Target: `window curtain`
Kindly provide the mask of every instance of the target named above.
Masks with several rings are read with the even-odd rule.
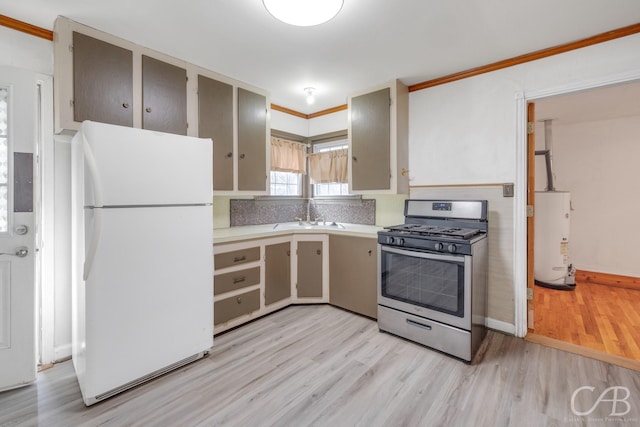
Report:
[[[306,145],[293,141],[291,141],[275,137],[271,137],[271,145],[270,154],[271,170],[274,171],[290,172],[304,174],[306,173],[306,162],[305,158],[306,152]]]
[[[312,184],[327,183],[348,183],[348,178],[347,167],[348,149],[341,149],[337,150],[327,151],[309,154],[310,164],[310,176]]]

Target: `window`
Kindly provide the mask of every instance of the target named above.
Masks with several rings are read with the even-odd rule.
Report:
[[[307,145],[299,142],[271,136],[270,196],[303,196],[303,175],[306,174],[306,159]]]
[[[270,171],[270,195],[277,196],[302,196],[302,174],[290,172]]]
[[[347,195],[349,194],[348,187],[348,183],[322,183],[313,185],[313,197],[326,196],[336,196]],[[347,149],[348,148],[348,144],[347,140],[339,140],[325,143],[317,143],[313,145],[313,152],[316,153]]]

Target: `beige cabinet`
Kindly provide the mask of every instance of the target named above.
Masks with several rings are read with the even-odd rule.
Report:
[[[73,112],[73,120],[78,123],[88,120],[124,126],[133,126],[133,55],[132,51],[81,33],[73,31],[72,36],[73,56],[72,79],[72,95],[67,101]]]
[[[55,131],[78,130],[82,121],[89,120],[179,134],[187,134],[187,100],[188,86],[186,63],[119,38],[59,17],[54,24],[54,102]]]
[[[330,299],[330,304],[373,318],[377,318],[377,238],[356,237],[339,235],[330,235],[329,243]]]
[[[267,121],[267,104],[266,97],[242,88],[238,88],[238,154],[237,158],[238,180],[238,191],[266,192],[268,180],[267,167],[267,148],[269,147],[267,138],[268,134]]]
[[[202,75],[198,75],[198,137],[210,138],[214,141],[213,148],[213,191],[234,191],[234,127],[233,88],[231,84],[213,79]]]
[[[142,128],[156,131],[183,135],[187,135],[187,74],[186,69],[157,59],[146,55],[142,55]]]
[[[214,333],[219,333],[247,322],[251,320],[287,306],[291,303],[291,235],[264,239],[248,240],[218,245],[214,245],[214,274],[213,283],[214,305]]]
[[[231,194],[238,193],[267,194],[269,149],[268,136],[268,102],[265,94],[250,90],[210,76],[198,74],[198,136],[211,138],[214,142],[214,166],[213,187],[217,194]]]
[[[245,321],[260,310],[261,306],[260,298],[261,294],[261,247],[252,241],[238,245],[229,245],[225,247],[214,248],[214,274],[213,283],[214,305],[214,333],[232,326],[239,322]]]
[[[388,84],[348,97],[349,118],[349,180],[350,192],[358,194],[408,194],[408,88],[399,81],[394,81]]]
[[[265,305],[270,305],[291,297],[291,246],[290,242],[282,242],[284,243],[270,244],[265,246],[265,289],[264,293],[265,301]]]
[[[294,235],[292,241],[294,257],[292,260],[293,282],[293,303],[308,303],[329,302],[329,239],[328,235],[302,235]]]

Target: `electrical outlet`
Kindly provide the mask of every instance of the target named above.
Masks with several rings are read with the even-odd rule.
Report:
[[[533,289],[531,288],[527,288],[527,300],[533,300]]]
[[[514,197],[514,184],[512,183],[504,183],[503,186],[503,197]]]

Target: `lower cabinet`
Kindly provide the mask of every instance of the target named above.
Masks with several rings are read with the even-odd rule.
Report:
[[[331,235],[329,239],[330,304],[373,318],[377,318],[377,238],[356,237],[340,235]]]
[[[264,294],[265,300],[265,305],[270,305],[277,302],[291,297],[291,242],[284,242],[282,243],[265,245],[265,290]]]
[[[248,240],[214,246],[214,333],[219,333],[291,304],[329,303],[372,318],[377,318],[377,239],[339,235],[313,234],[295,234],[265,239]]]
[[[255,290],[240,294],[236,296],[223,299],[214,302],[214,326],[228,321],[241,316],[249,314],[260,309],[260,289],[255,289]]]
[[[307,235],[302,234],[300,235],[294,235],[292,243],[294,248],[294,259],[292,259],[293,269],[294,274],[293,281],[294,302],[299,303],[310,303],[329,302],[329,278],[328,235],[319,235],[315,234]]]

